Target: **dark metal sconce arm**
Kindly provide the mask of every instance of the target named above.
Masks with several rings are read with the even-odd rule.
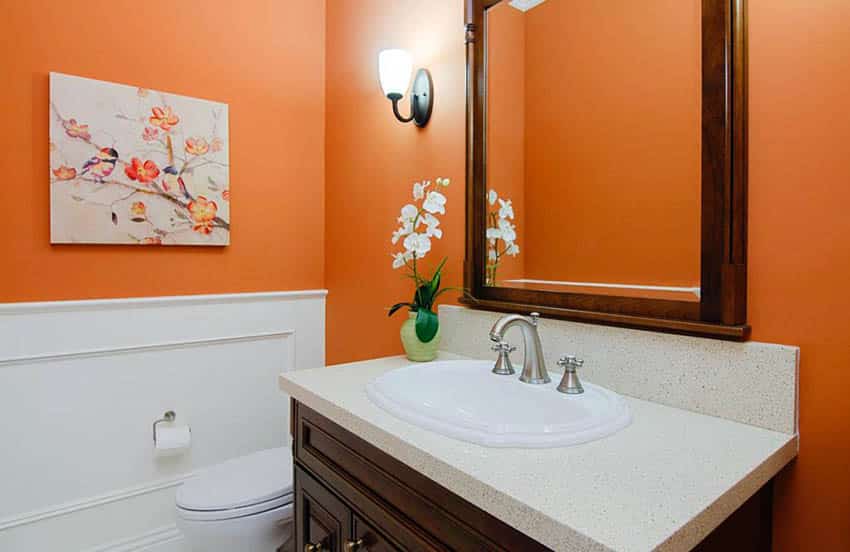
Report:
[[[413,96],[411,103],[411,115],[405,118],[400,114],[398,106],[399,102],[402,98],[401,94],[392,93],[387,96],[392,101],[393,112],[395,116],[399,121],[403,123],[407,123],[413,121],[415,117],[416,96]]]
[[[399,93],[391,93],[386,96],[391,100],[394,114],[397,119],[403,123],[413,122],[419,127],[424,127],[428,122],[432,113],[434,102],[434,91],[433,84],[430,73],[425,69],[420,69],[417,73],[414,80],[410,96],[411,112],[409,117],[403,117],[399,111],[398,103],[402,99],[403,95]]]

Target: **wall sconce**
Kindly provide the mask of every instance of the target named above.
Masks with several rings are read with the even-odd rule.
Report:
[[[399,49],[382,50],[379,55],[379,73],[380,83],[384,93],[392,102],[393,111],[397,119],[404,123],[414,121],[417,126],[424,127],[429,121],[433,107],[433,85],[430,73],[425,69],[419,69],[414,79],[411,94],[411,115],[403,118],[398,109],[398,103],[403,97],[409,86],[412,69],[412,61],[409,53]]]

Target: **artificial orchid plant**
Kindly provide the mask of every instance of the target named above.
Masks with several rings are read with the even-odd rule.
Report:
[[[511,200],[500,198],[498,194],[494,189],[489,189],[487,196],[487,201],[489,205],[486,234],[487,244],[487,259],[485,277],[485,283],[489,286],[495,286],[497,270],[504,256],[516,257],[521,250],[517,242],[516,226],[511,222],[515,217],[514,211]]]
[[[439,190],[449,186],[450,178],[437,178],[433,184],[429,181],[416,182],[413,186],[413,202],[403,206],[397,221],[401,224],[392,234],[391,242],[395,245],[402,241],[403,251],[393,253],[392,268],[397,269],[403,268],[409,271],[408,276],[414,281],[415,289],[413,300],[409,302],[401,302],[394,305],[389,309],[389,317],[403,307],[408,307],[409,311],[416,312],[415,329],[418,339],[425,344],[433,340],[439,328],[439,321],[434,309],[436,299],[451,288],[440,289],[442,270],[446,262],[445,257],[439,264],[430,277],[424,277],[421,272],[420,262],[431,251],[432,239],[441,239],[443,232],[439,227],[440,221],[437,215],[445,215],[446,196]]]

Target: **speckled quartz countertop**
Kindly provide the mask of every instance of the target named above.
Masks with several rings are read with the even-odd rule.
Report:
[[[550,449],[510,449],[488,448],[448,438],[399,420],[377,407],[367,397],[364,385],[384,372],[410,364],[404,357],[393,357],[281,374],[279,382],[283,391],[450,490],[549,547],[561,551],[609,551],[690,550],[796,455],[798,437],[628,397],[634,420],[629,427],[607,438],[573,447]],[[443,359],[463,358],[456,355],[440,354]]]

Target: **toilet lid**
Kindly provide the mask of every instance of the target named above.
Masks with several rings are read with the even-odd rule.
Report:
[[[293,468],[291,452],[287,446],[261,451],[233,459],[211,467],[185,482],[178,490],[176,498],[178,507],[189,510],[205,511],[226,510],[247,507],[271,501],[291,494],[293,485]]]

